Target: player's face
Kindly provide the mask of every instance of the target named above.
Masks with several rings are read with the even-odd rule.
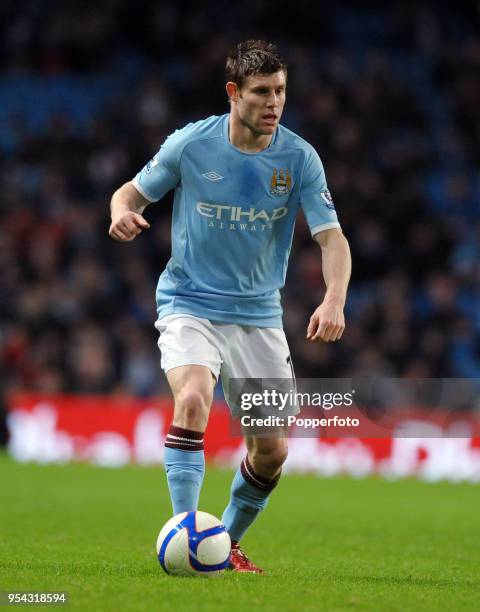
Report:
[[[286,76],[283,70],[279,72],[267,75],[256,75],[248,77],[238,91],[237,104],[237,110],[240,121],[256,134],[265,135],[273,134],[279,123],[285,103],[286,93]]]

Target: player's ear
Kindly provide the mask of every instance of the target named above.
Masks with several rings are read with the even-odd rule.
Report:
[[[238,101],[239,93],[239,89],[236,83],[230,81],[226,83],[226,91],[228,96],[231,101],[235,101],[236,102]]]

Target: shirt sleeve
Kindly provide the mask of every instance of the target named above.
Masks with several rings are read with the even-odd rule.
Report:
[[[151,202],[156,202],[162,198],[167,192],[175,187],[180,180],[180,159],[183,148],[183,139],[178,137],[180,130],[168,137],[155,155],[132,180],[134,186],[145,198]]]
[[[311,149],[307,155],[300,191],[300,204],[304,211],[312,236],[319,232],[329,229],[340,227],[332,197],[327,186],[324,169],[321,161],[315,150]]]

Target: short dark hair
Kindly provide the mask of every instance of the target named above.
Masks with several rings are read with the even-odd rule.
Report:
[[[287,75],[287,66],[280,55],[275,44],[261,40],[248,40],[239,43],[233,48],[226,61],[226,79],[236,83],[238,87],[241,87],[247,77],[258,74],[272,74],[283,70]]]

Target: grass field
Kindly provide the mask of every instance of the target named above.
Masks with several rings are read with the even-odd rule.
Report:
[[[173,578],[164,574],[157,562],[154,549],[157,533],[169,514],[169,504],[162,469],[132,467],[116,470],[77,465],[53,466],[19,465],[0,455],[0,590],[29,591],[68,591],[70,610],[176,610],[234,611],[239,610],[480,610],[480,491],[477,485],[427,484],[413,481],[387,482],[380,480],[320,479],[308,476],[286,476],[272,497],[273,501],[243,542],[247,553],[269,572],[263,576],[226,574],[217,579]],[[208,469],[200,508],[217,515],[222,513],[232,474]]]

